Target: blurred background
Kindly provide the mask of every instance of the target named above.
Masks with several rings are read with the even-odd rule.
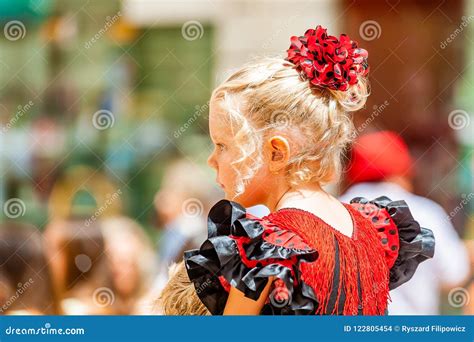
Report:
[[[218,0],[126,0],[122,1],[38,0],[0,0],[0,242],[0,313],[5,314],[160,314],[154,301],[168,278],[168,265],[182,258],[182,251],[198,246],[206,238],[206,213],[223,196],[205,162],[211,151],[207,122],[210,93],[231,71],[256,56],[285,54],[290,36],[303,34],[306,29],[321,24],[332,34],[346,33],[370,52],[372,94],[365,109],[353,116],[359,136],[383,130],[395,132],[408,146],[413,172],[403,183],[411,194],[425,199],[415,217],[432,212],[428,208],[436,206],[438,224],[443,227],[438,239],[439,259],[427,262],[417,282],[419,290],[432,283],[430,296],[413,308],[408,293],[399,293],[401,306],[392,313],[431,314],[474,314],[474,289],[471,272],[474,264],[474,157],[474,0],[415,1],[323,0],[306,1]],[[340,196],[354,185],[354,179],[345,179],[327,190]],[[265,208],[254,208],[255,213],[265,213]],[[393,181],[385,177],[380,183]]]

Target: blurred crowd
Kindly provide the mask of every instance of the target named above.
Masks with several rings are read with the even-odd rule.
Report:
[[[12,220],[0,223],[0,309],[3,314],[55,314],[78,315],[105,314],[160,314],[156,301],[167,280],[169,266],[181,259],[184,251],[198,246],[206,237],[206,213],[213,201],[219,198],[218,193],[195,181],[193,175],[200,174],[196,165],[183,159],[170,163],[164,173],[162,185],[154,200],[158,227],[162,227],[156,245],[140,224],[129,217],[112,214],[105,217],[88,215],[87,205],[78,201],[72,204],[70,216],[51,220],[42,232],[33,225]]]

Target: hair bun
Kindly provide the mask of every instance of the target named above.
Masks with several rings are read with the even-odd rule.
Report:
[[[297,37],[295,36],[291,37],[291,43],[290,47],[287,51],[287,60],[295,64],[302,77],[309,80],[312,85],[323,87],[333,90],[344,91],[348,90],[350,86],[358,83],[360,77],[366,76],[369,71],[369,66],[367,61],[368,55],[367,50],[358,47],[357,42],[353,41],[345,34],[341,34],[339,40],[334,36],[327,35],[327,29],[317,26],[316,29],[308,29],[303,36]]]

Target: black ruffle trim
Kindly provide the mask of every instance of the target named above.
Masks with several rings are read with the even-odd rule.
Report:
[[[387,210],[398,229],[400,246],[398,257],[390,270],[390,280],[389,289],[393,290],[411,279],[420,263],[428,259],[433,257],[435,248],[435,239],[433,233],[430,229],[420,227],[419,223],[414,219],[410,211],[406,202],[402,200],[396,201],[391,201],[387,196],[382,196],[370,201],[361,197],[353,198],[349,203],[359,203],[363,204],[370,203],[374,204],[378,207]]]
[[[243,292],[246,297],[257,300],[266,285],[269,277],[273,276],[282,280],[288,291],[288,298],[282,302],[273,299],[271,295],[260,314],[285,314],[289,315],[314,313],[318,304],[315,293],[312,288],[300,279],[300,262],[311,262],[317,260],[318,252],[308,246],[303,249],[295,249],[271,244],[263,239],[264,227],[259,221],[246,217],[246,210],[238,203],[226,200],[221,200],[211,208],[208,218],[208,239],[197,249],[186,251],[184,255],[185,263],[189,278],[194,284],[198,297],[213,315],[222,315],[227,300],[228,294],[219,280],[220,275],[232,286]],[[256,262],[256,267],[247,267],[240,254],[236,240],[241,237],[249,239],[244,248],[247,259]],[[292,259],[291,268],[278,262]],[[293,274],[297,278],[296,283]]]

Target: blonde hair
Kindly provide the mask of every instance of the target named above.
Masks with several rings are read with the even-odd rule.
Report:
[[[210,313],[198,297],[194,285],[190,280],[185,269],[184,260],[179,263],[172,265],[169,270],[169,280],[158,299],[158,304],[166,315],[210,315]]]
[[[286,132],[295,139],[286,173],[290,184],[295,185],[305,182],[317,182],[323,185],[332,181],[341,173],[343,155],[347,146],[352,140],[355,134],[353,123],[347,112],[357,111],[364,106],[369,92],[367,79],[359,76],[357,84],[352,86],[346,91],[331,90],[310,85],[309,81],[302,79],[294,64],[281,58],[272,58],[266,57],[250,63],[234,73],[213,91],[212,98],[219,101],[222,108],[228,113],[228,117],[240,155],[232,164],[238,175],[236,196],[244,192],[246,185],[263,163],[262,149],[265,135],[272,131]]]

